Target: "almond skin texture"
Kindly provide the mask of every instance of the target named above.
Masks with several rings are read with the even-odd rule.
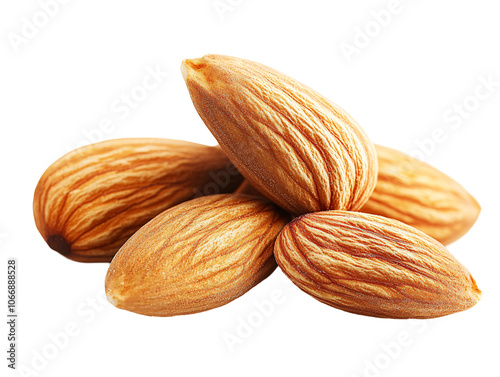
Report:
[[[458,183],[443,173],[424,162],[391,148],[376,145],[379,167],[377,184],[371,197],[360,211],[380,215],[401,221],[422,231],[446,245],[455,241],[468,232],[478,218],[480,211],[480,207],[476,200]]]
[[[277,266],[273,256],[273,246],[278,234],[289,219],[271,202],[244,195],[222,194],[198,198],[178,205],[160,214],[134,234],[119,251],[111,263],[106,277],[105,288],[108,300],[118,308],[149,316],[173,316],[201,312],[224,305],[240,296],[271,274]]]
[[[44,172],[35,190],[33,208],[36,227],[50,247],[70,259],[82,262],[109,262],[127,239],[139,228],[165,209],[205,193],[221,193],[234,191],[243,179],[219,147],[212,147],[182,141],[163,139],[140,138],[136,139],[118,139],[106,141],[79,148],[56,161]]]
[[[202,58],[183,61],[181,69],[193,103],[200,116],[218,141],[220,146],[242,174],[255,189],[294,215],[330,209],[357,210],[367,201],[375,186],[377,175],[377,161],[374,146],[354,119],[342,109],[308,87],[281,73],[263,65],[238,58],[216,55],[207,55]]]
[[[398,221],[374,215],[342,211],[325,211],[302,216],[294,220],[283,229],[275,244],[275,256],[278,264],[287,276],[301,289],[327,305],[352,313],[376,317],[393,318],[434,318],[465,310],[479,302],[481,293],[471,275],[447,250],[444,246],[422,232]]]

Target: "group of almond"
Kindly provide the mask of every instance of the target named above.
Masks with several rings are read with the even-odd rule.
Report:
[[[298,81],[261,64],[229,56],[210,55],[182,62],[181,70],[195,108],[220,145],[215,147],[167,139],[117,139],[94,144],[74,150],[51,165],[40,179],[34,194],[34,216],[38,230],[50,247],[70,259],[82,262],[111,262],[104,282],[108,300],[117,307],[149,316],[171,316],[201,312],[224,305],[242,295],[271,274],[278,267],[302,290],[325,304],[353,313],[385,318],[433,318],[468,309],[477,303],[482,295],[468,270],[454,258],[444,246],[463,236],[476,220],[481,209],[474,198],[458,183],[434,168],[401,152],[373,144],[353,118],[341,108]]]

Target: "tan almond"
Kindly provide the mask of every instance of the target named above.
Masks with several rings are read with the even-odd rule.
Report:
[[[249,180],[244,180],[239,187],[235,190],[234,194],[242,194],[260,197],[261,198],[265,198],[265,196],[263,195],[251,185],[248,181]]]
[[[380,215],[398,220],[417,228],[444,244],[449,244],[466,234],[473,225],[480,214],[480,207],[476,200],[457,182],[432,166],[395,149],[376,145],[379,167],[377,184],[371,197],[360,211]]]
[[[160,214],[135,233],[118,252],[110,265],[106,278],[105,287],[108,300],[116,307],[137,313],[152,316],[173,316],[201,312],[224,305],[240,296],[271,274],[277,268],[273,255],[273,246],[278,234],[289,219],[271,202],[246,195],[222,194],[198,198],[178,205]]]
[[[208,55],[198,59],[184,60],[181,69],[195,108],[222,148],[241,173],[257,190],[289,212],[297,215],[310,212],[333,209],[357,210],[367,201],[375,186],[377,175],[377,161],[374,147],[362,129],[348,113],[313,90],[293,79],[264,65],[238,58],[216,55]]]
[[[85,146],[67,154],[52,164],[41,177],[35,190],[33,206],[34,216],[37,228],[50,247],[70,259],[82,262],[109,262],[127,239],[144,224],[166,209],[197,196],[235,191],[243,179],[219,147],[213,147],[182,141],[164,139],[140,138],[136,139],[115,139]]]
[[[468,309],[479,301],[481,293],[471,275],[447,250],[444,246],[422,232],[399,221],[375,215],[343,211],[326,211],[304,215],[295,219],[285,227],[278,237],[275,247],[275,256],[278,264],[284,272],[298,287],[323,303],[348,312],[375,317],[398,318],[430,318],[443,316]]]

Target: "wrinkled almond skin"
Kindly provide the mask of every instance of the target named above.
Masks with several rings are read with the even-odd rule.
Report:
[[[162,211],[179,203],[202,195],[206,190],[213,194],[215,186],[221,193],[234,191],[243,180],[219,147],[211,147],[188,142],[164,139],[140,138],[136,139],[115,139],[85,146],[67,154],[52,164],[41,177],[35,190],[33,208],[36,227],[50,247],[70,259],[82,262],[109,262],[121,246],[135,231]]]
[[[377,161],[374,146],[354,119],[342,109],[311,89],[297,81],[264,65],[237,58],[217,55],[207,55],[200,59],[184,60],[181,69],[194,106],[229,158],[255,189],[294,215],[323,210],[336,209],[357,210],[367,201],[375,186],[377,175]]]
[[[480,207],[476,200],[459,184],[451,178],[428,164],[399,151],[386,147],[376,145],[379,167],[377,184],[371,197],[360,211],[380,215],[398,220],[419,229],[445,245],[452,243],[468,232],[478,218],[480,211]]]
[[[471,275],[447,250],[444,246],[422,232],[398,221],[374,215],[342,211],[327,211],[300,216],[287,225],[279,235],[275,245],[275,256],[278,264],[284,272],[297,286],[323,303],[348,312],[375,317],[396,318],[434,318],[465,310],[476,304],[480,298],[481,293]]]
[[[197,313],[224,305],[240,296],[271,274],[277,268],[273,255],[273,246],[277,236],[289,218],[282,214],[280,209],[268,201],[245,195],[222,194],[198,198],[178,205],[160,214],[135,233],[118,252],[109,267],[105,282],[105,289],[109,301],[119,308],[148,316],[171,316]]]

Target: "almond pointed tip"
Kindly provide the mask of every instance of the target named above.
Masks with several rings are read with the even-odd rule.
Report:
[[[118,307],[118,299],[109,292],[107,292],[106,295],[108,302],[110,302],[113,306]]]
[[[478,201],[474,198],[473,197],[473,202],[476,212],[476,220],[479,215],[482,209],[482,208]]]
[[[184,59],[181,64],[181,72],[183,77],[186,82],[189,75],[192,79],[193,74],[194,75],[198,76],[203,73],[199,72],[201,71],[206,67],[206,63],[204,58],[195,58],[193,59]]]
[[[476,303],[479,302],[482,297],[482,291],[478,288],[476,284],[474,283],[473,289],[476,300]]]
[[[478,289],[476,292],[476,297],[477,301],[475,302],[479,302],[481,300],[482,296],[482,291]]]
[[[482,296],[482,292],[478,287],[475,281],[471,276],[470,278],[472,283],[468,290],[467,299],[468,304],[467,305],[467,309],[468,309],[474,306],[481,300]]]

